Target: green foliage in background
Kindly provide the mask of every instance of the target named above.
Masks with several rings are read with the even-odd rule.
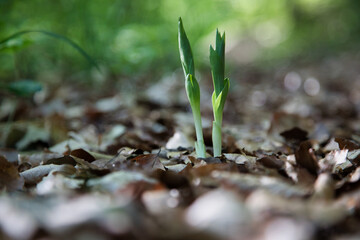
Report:
[[[296,57],[303,59],[343,50],[357,48],[360,37],[360,1],[312,0],[222,0],[184,0],[180,1],[158,0],[125,0],[121,1],[109,0],[98,1],[93,0],[46,1],[40,0],[24,1],[0,0],[0,40],[16,32],[28,29],[37,29],[56,33],[68,37],[86,51],[114,79],[138,78],[155,80],[167,72],[171,72],[178,68],[176,50],[176,31],[173,27],[179,15],[188,20],[187,31],[192,38],[195,55],[199,56],[197,62],[198,68],[207,67],[208,42],[210,41],[212,30],[218,27],[229,33],[227,40],[229,53],[227,59],[229,65],[254,64],[276,63],[277,61]],[[83,72],[92,73],[91,68],[74,49],[63,43],[58,44],[44,36],[26,35],[13,41],[13,49],[0,52],[0,79],[14,79],[14,67],[19,77],[35,79],[45,72],[55,72],[64,79]]]
[[[76,43],[64,36],[51,32],[39,30],[25,30],[23,31],[17,32],[6,38],[2,40],[0,40],[0,51],[3,50],[10,50],[17,51],[16,47],[20,47],[21,50],[21,41],[16,41],[16,39],[26,34],[32,33],[36,33],[46,35],[52,38],[63,41],[80,53],[90,64],[98,70],[100,71],[100,69],[96,62],[78,45]]]

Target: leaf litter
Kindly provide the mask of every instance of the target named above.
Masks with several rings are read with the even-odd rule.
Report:
[[[261,78],[253,84],[244,79],[229,95],[229,101],[224,110],[223,155],[218,158],[211,157],[211,108],[205,104],[212,97],[204,94],[202,101],[204,134],[207,154],[205,158],[196,158],[193,145],[195,137],[191,116],[180,81],[176,74],[164,79],[143,94],[130,100],[120,94],[105,91],[101,96],[68,86],[53,89],[52,94],[31,105],[26,103],[8,104],[14,100],[5,98],[1,102],[0,141],[0,239],[13,239],[88,239],[288,239],[357,239],[360,235],[359,227],[360,193],[360,131],[358,118],[349,111],[360,103],[352,97],[358,90],[351,87],[351,79],[346,79],[342,91],[333,89],[334,81],[327,71],[321,71],[323,62],[319,64],[297,69],[299,75],[320,74],[322,91],[316,96],[308,96],[303,91],[289,92],[282,87],[283,78],[287,73],[284,69],[276,70],[273,83]],[[331,104],[327,95],[341,100],[342,104]],[[254,98],[260,94],[266,97],[264,104]],[[162,95],[164,81],[169,91]],[[15,118],[10,121],[10,113],[16,112]]]

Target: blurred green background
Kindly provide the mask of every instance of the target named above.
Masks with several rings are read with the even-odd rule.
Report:
[[[180,68],[177,44],[177,17],[182,17],[193,49],[197,68],[209,70],[208,55],[209,44],[213,43],[216,29],[226,31],[227,71],[249,66],[253,66],[261,68],[274,67],[281,63],[289,61],[309,61],[342,51],[359,50],[360,30],[360,1],[312,0],[188,0],[104,0],[100,1],[90,0],[47,1],[43,0],[20,1],[0,0],[0,40],[22,30],[45,30],[66,36],[84,49],[98,64],[102,70],[100,74],[78,52],[62,41],[37,33],[29,33],[0,45],[0,81],[11,81],[15,79],[33,79],[52,83],[73,82],[92,85],[115,80],[122,84],[138,83],[144,81],[154,81]]]

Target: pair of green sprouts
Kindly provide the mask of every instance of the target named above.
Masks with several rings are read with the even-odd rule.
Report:
[[[225,32],[222,36],[217,30],[216,35],[216,39],[215,50],[210,44],[210,60],[214,89],[212,96],[212,102],[214,118],[212,132],[213,152],[215,157],[221,156],[222,141],[221,138],[222,118],[225,101],[229,90],[230,83],[228,78],[224,78],[225,48]],[[206,153],[202,129],[200,106],[200,90],[199,85],[195,77],[194,61],[190,44],[184,29],[181,18],[179,18],[178,29],[178,36],[180,56],[181,61],[185,77],[185,86],[187,95],[192,109],[196,133],[197,142],[195,142],[195,146],[197,157],[205,158]]]

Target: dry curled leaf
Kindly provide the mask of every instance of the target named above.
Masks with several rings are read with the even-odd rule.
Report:
[[[96,160],[91,154],[83,149],[79,148],[79,149],[72,150],[70,153],[71,156],[75,156],[76,157],[84,160],[91,163],[92,162]]]
[[[45,176],[46,176],[51,172],[59,172],[70,175],[74,174],[77,170],[71,165],[66,164],[62,165],[48,164],[50,165],[43,165],[32,168],[21,173],[20,174],[24,179],[26,184],[35,184],[39,182]]]
[[[295,153],[296,163],[305,168],[311,173],[315,175],[316,175],[319,168],[316,156],[312,147],[312,142],[310,141],[305,141],[300,144],[300,145],[298,149]]]
[[[76,165],[76,161],[70,156],[66,155],[65,156],[61,156],[63,157],[49,159],[44,162],[44,165],[54,164],[58,165],[67,164],[74,166]]]
[[[142,168],[146,170],[151,170],[158,169],[165,170],[164,166],[163,165],[160,160],[159,155],[155,154],[145,154],[136,157],[130,160]]]
[[[284,161],[281,160],[275,156],[265,156],[261,158],[258,161],[266,167],[271,168],[278,169],[282,169],[284,166]]]
[[[360,148],[360,145],[354,141],[352,140],[339,137],[336,137],[335,140],[339,145],[340,149],[349,149],[347,150],[352,151]]]

